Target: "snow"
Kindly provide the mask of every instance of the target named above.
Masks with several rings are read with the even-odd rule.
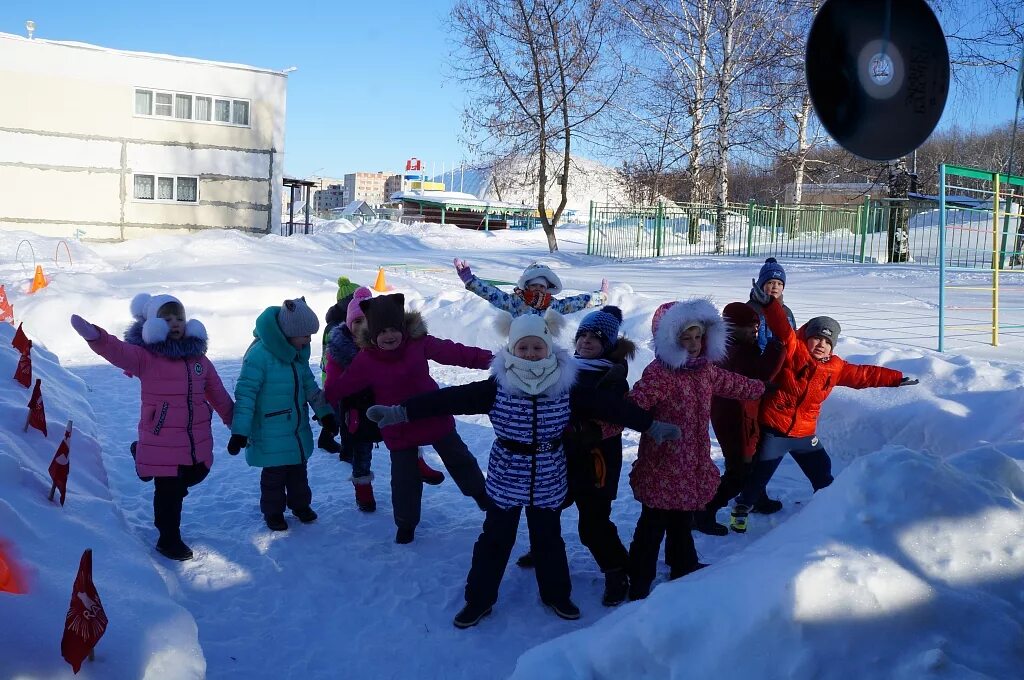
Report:
[[[933,267],[833,264],[783,259],[788,275],[787,301],[799,320],[826,313],[843,323],[838,353],[852,362],[884,364],[921,378],[921,386],[896,390],[836,390],[822,409],[819,432],[833,457],[837,482],[815,496],[792,460],[784,462],[769,489],[786,504],[776,516],[754,516],[748,535],[696,536],[698,551],[710,567],[671,584],[663,567],[651,598],[612,609],[601,607],[602,575],[578,539],[575,509],[565,511],[563,527],[581,620],[564,622],[540,605],[533,572],[509,565],[494,614],[472,630],[452,627],[482,516],[450,481],[424,491],[423,521],[411,546],[394,545],[387,452],[374,450],[376,514],[356,511],[348,465],[318,450],[308,470],[319,520],[276,535],[265,528],[258,509],[259,473],[224,451],[229,432],[215,424],[216,458],[212,473],[185,500],[182,531],[198,557],[189,563],[170,563],[155,553],[151,485],[137,480],[128,450],[138,419],[139,384],[93,355],[66,322],[74,312],[116,333],[129,323],[128,303],[137,292],[173,292],[210,331],[210,356],[231,390],[256,317],[264,307],[301,294],[321,316],[335,300],[338,275],[369,285],[384,266],[388,284],[424,315],[433,335],[495,348],[494,309],[462,288],[451,266],[452,257],[465,257],[480,276],[509,281],[538,259],[556,270],[571,293],[596,289],[605,275],[612,281],[611,300],[625,311],[624,332],[641,343],[629,376],[634,381],[651,358],[649,325],[654,310],[665,299],[711,294],[719,305],[745,297],[759,259],[718,257],[617,262],[586,256],[586,226],[559,228],[560,252],[549,254],[542,231],[470,232],[437,225],[317,221],[313,236],[256,238],[223,230],[102,245],[67,241],[71,264],[58,241],[23,232],[0,232],[0,280],[33,341],[34,369],[42,380],[51,437],[22,429],[29,392],[10,379],[0,380],[0,529],[33,575],[30,595],[0,595],[0,678],[71,678],[58,644],[78,560],[84,547],[94,548],[94,577],[111,624],[81,678],[310,677],[532,678],[671,677],[839,678],[1018,677],[1024,654],[1024,470],[1024,334],[1006,331],[999,347],[988,346],[983,332],[947,338],[948,354],[935,353],[936,272]],[[68,418],[75,420],[67,505],[49,504],[47,468]],[[459,431],[484,468],[493,433],[485,416],[459,417]],[[624,474],[612,515],[627,544],[639,513]],[[26,293],[35,260],[11,258],[27,238],[52,283],[34,296]],[[14,374],[13,328],[0,323],[0,373]],[[432,372],[442,385],[481,379],[483,372],[433,365]],[[627,431],[624,456],[635,459],[638,437]],[[514,555],[526,549],[525,522]]]

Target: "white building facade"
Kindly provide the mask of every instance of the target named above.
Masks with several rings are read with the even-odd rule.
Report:
[[[118,51],[90,45],[40,40],[0,33],[0,88],[6,103],[0,110],[0,228],[26,230],[52,236],[76,236],[90,240],[114,240],[218,228],[238,229],[253,233],[280,233],[281,224],[282,177],[287,76],[284,72],[163,55]]]

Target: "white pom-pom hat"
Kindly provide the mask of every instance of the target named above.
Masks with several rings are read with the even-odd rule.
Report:
[[[169,326],[166,321],[158,316],[158,312],[164,305],[173,304],[179,306],[184,312],[184,306],[176,297],[164,294],[154,295],[142,293],[135,296],[132,300],[130,306],[131,313],[135,319],[143,322],[142,331],[142,338],[145,343],[152,344],[166,341],[169,333]],[[184,336],[197,338],[207,340],[207,331],[202,323],[194,319],[190,319],[185,323]]]

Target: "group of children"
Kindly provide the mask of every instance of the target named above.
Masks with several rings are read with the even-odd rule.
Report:
[[[403,294],[374,295],[342,278],[324,337],[323,392],[309,369],[310,341],[320,322],[301,297],[267,309],[258,317],[232,400],[207,358],[205,329],[172,296],[138,296],[131,304],[135,320],[122,341],[75,315],[70,322],[95,352],[142,381],[142,409],[133,453],[140,478],[154,478],[154,523],[159,532],[158,551],[175,560],[193,556],[179,534],[182,501],[189,487],[205,479],[212,462],[212,411],[230,427],[229,454],[245,449],[248,464],[262,469],[260,507],[269,529],[285,530],[285,508],[303,523],[316,520],[305,467],[313,449],[308,406],[323,427],[317,445],[351,462],[357,507],[366,512],[375,510],[370,460],[375,443],[382,440],[390,452],[392,501],[397,544],[413,542],[419,518],[423,483],[440,483],[444,476],[424,463],[419,448],[432,445],[457,485],[486,514],[465,587],[465,605],[453,621],[458,628],[472,627],[492,611],[525,507],[531,549],[518,563],[535,567],[541,600],[563,619],[578,619],[560,526],[560,512],[574,502],[579,512],[579,536],[605,575],[604,605],[646,598],[655,579],[662,540],[672,580],[701,568],[690,529],[717,535],[729,533],[715,516],[733,497],[732,529],[745,532],[749,512],[774,512],[782,507],[764,492],[785,453],[789,452],[817,491],[832,482],[830,460],[815,432],[820,405],[835,386],[863,387],[917,384],[891,368],[850,365],[832,353],[841,328],[833,318],[816,316],[797,330],[792,313],[782,302],[786,271],[770,257],[752,283],[749,303],[729,303],[721,314],[706,298],[665,303],[654,312],[651,329],[655,356],[631,390],[625,376],[636,345],[621,334],[622,311],[607,302],[607,279],[599,292],[558,299],[562,282],[548,266],[528,266],[510,295],[474,275],[466,261],[455,260],[456,273],[468,289],[506,312],[498,321],[506,342],[495,352],[430,336],[421,315],[406,309]],[[610,517],[622,466],[622,427],[643,432],[629,482],[642,508],[628,551]],[[487,413],[495,430],[485,477],[457,431],[453,414]],[[429,374],[429,361],[491,371],[487,380],[441,390]],[[578,324],[572,355],[555,340],[566,314],[597,306]],[[726,459],[721,477],[711,457],[710,422]]]

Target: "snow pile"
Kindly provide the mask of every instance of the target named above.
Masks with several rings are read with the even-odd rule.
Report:
[[[855,460],[830,488],[818,493],[805,510],[732,558],[674,583],[661,584],[648,600],[626,606],[587,629],[578,631],[531,650],[520,657],[513,678],[640,678],[675,677],[826,678],[1017,677],[1024,657],[1020,642],[1024,633],[1024,499],[1024,471],[1008,454],[1024,459],[1024,443],[976,449],[945,459],[895,446]]]

